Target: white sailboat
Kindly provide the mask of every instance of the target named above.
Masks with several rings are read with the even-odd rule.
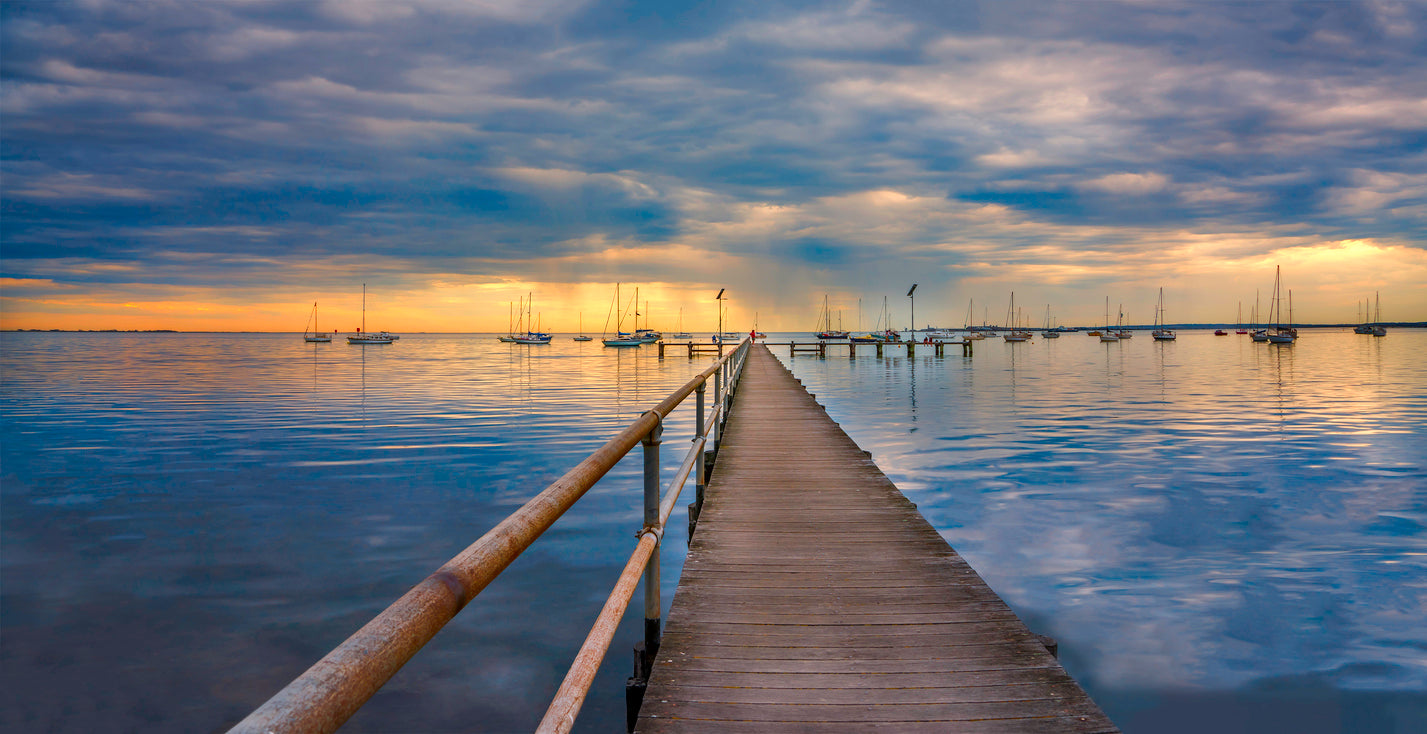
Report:
[[[662,337],[662,333],[649,328],[648,321],[651,314],[649,307],[648,301],[645,301],[645,328],[638,328],[638,316],[640,315],[638,311],[638,288],[636,288],[636,308],[635,335],[639,337],[643,343],[650,344],[658,342]]]
[[[1007,318],[1007,322],[1011,324],[1010,331],[1003,335],[1005,342],[1025,342],[1031,337],[1030,332],[1019,330],[1019,315],[1015,309],[1014,298],[1014,292],[1011,292]]]
[[[622,323],[624,312],[620,305],[619,289],[621,284],[617,283],[612,308],[617,315],[616,322],[616,332],[614,337],[603,336],[602,343],[607,347],[637,347],[643,344],[643,340],[634,334],[622,332]],[[605,325],[608,326],[608,317]]]
[[[551,344],[552,335],[541,331],[536,327],[532,308],[533,294],[528,294],[526,300],[526,319],[527,325],[525,333],[514,336],[513,341],[520,344],[534,345]]]
[[[1166,324],[1164,319],[1163,294],[1162,286],[1159,291],[1159,298],[1156,310],[1154,324],[1155,327],[1152,333],[1153,338],[1158,341],[1168,341],[1177,339],[1175,332],[1166,328]]]
[[[515,304],[511,301],[509,304],[508,327],[507,334],[497,336],[498,341],[506,343],[513,343],[515,340]],[[523,302],[521,312],[523,313]]]
[[[1258,328],[1259,324],[1259,311],[1260,307],[1259,292],[1256,288],[1256,295],[1254,308],[1252,314],[1252,327],[1250,333],[1252,341],[1256,343],[1268,343],[1268,332],[1266,328]]]
[[[1123,304],[1119,304],[1119,312],[1117,320],[1117,329],[1116,334],[1120,340],[1131,339],[1133,335],[1132,331],[1125,327],[1125,321],[1123,309]]]
[[[1297,337],[1297,331],[1291,325],[1291,314],[1289,318],[1289,323],[1285,324],[1280,295],[1281,291],[1281,277],[1280,266],[1276,266],[1275,280],[1269,320],[1274,324],[1273,328],[1267,332],[1267,339],[1270,344],[1293,344]]]
[[[362,324],[358,333],[347,337],[349,344],[391,344],[395,339],[399,338],[392,335],[385,331],[374,333],[367,332],[365,326],[365,309],[366,295],[365,284],[363,284],[362,319]]]
[[[1106,297],[1105,318],[1106,327],[1100,331],[1098,335],[1101,342],[1118,342],[1120,338],[1119,334],[1114,330],[1112,330],[1109,324],[1108,307],[1108,296]]]
[[[814,335],[819,339],[846,339],[850,336],[848,332],[840,329],[834,329],[832,324],[830,308],[827,295],[825,294],[823,308],[819,318],[817,329]]]
[[[593,341],[593,338],[583,333],[583,329],[582,312],[579,313],[579,334],[573,338],[574,341],[581,342]]]
[[[691,334],[685,331],[682,323],[683,307],[680,307],[678,325],[678,331],[674,334],[673,338],[682,339],[690,339],[692,338]]]
[[[305,325],[304,334],[304,341],[310,343],[330,343],[332,339],[330,334],[317,331],[317,304],[315,301],[307,325],[311,327],[310,332]]]
[[[1045,325],[1042,335],[1043,338],[1060,338],[1060,331],[1053,329],[1051,324],[1050,305],[1047,303]]]

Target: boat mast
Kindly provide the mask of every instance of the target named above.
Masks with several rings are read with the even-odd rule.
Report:
[[[362,321],[361,328],[362,332],[366,333],[365,324],[365,302],[366,298],[365,291],[365,282],[363,285],[362,316]]]

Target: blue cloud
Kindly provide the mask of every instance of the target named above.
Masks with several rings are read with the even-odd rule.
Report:
[[[1420,44],[1427,8],[1418,3],[972,2],[795,3],[546,2],[486,8],[396,0],[371,5],[217,2],[175,5],[8,3],[0,7],[5,135],[0,140],[3,271],[21,276],[69,257],[145,264],[158,255],[243,252],[268,258],[280,278],[284,259],[402,255],[410,266],[449,272],[451,258],[481,258],[482,267],[516,273],[541,260],[601,246],[687,243],[742,252],[744,235],[785,268],[818,267],[850,287],[866,276],[864,250],[946,271],[985,258],[981,244],[1074,243],[1116,229],[1150,233],[1125,239],[1124,249],[1156,247],[1157,231],[1254,232],[1264,252],[1278,248],[1280,233],[1310,231],[1322,239],[1375,237],[1421,249],[1427,225],[1427,50]],[[917,199],[915,214],[872,226],[882,204],[839,213],[825,204],[887,189]],[[766,204],[792,213],[763,223],[740,222]],[[970,223],[969,206],[989,207]]]

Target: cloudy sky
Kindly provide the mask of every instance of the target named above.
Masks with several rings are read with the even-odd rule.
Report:
[[[317,300],[327,328],[355,328],[366,282],[371,326],[399,331],[505,330],[510,302],[530,291],[547,328],[599,332],[617,281],[641,288],[659,327],[711,328],[716,289],[729,288],[732,318],[768,330],[812,329],[825,293],[848,327],[870,328],[888,297],[898,327],[909,320],[907,289],[917,282],[916,321],[960,326],[974,298],[977,320],[1003,321],[1011,293],[1039,324],[1048,303],[1062,323],[1098,323],[1107,297],[1135,322],[1149,322],[1160,286],[1172,321],[1227,321],[1268,294],[1280,264],[1300,321],[1354,321],[1359,301],[1382,291],[1384,319],[1427,320],[1427,2],[1008,1],[694,2],[535,0],[154,1],[52,0],[2,4],[0,319],[4,328],[151,328],[298,331]]]

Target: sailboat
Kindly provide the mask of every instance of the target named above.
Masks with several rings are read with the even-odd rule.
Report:
[[[312,326],[310,332],[305,325],[304,334],[304,341],[310,343],[331,343],[331,335],[327,333],[318,332],[316,320],[317,312],[317,304],[315,301],[309,319],[308,326]]]
[[[1249,333],[1248,331],[1244,326],[1242,319],[1242,301],[1239,301],[1238,314],[1236,325],[1236,333],[1241,335]]]
[[[1120,338],[1117,332],[1111,329],[1109,325],[1108,308],[1108,296],[1106,297],[1105,318],[1106,326],[1099,333],[1099,338],[1101,342],[1117,342]]]
[[[619,282],[617,284],[611,311],[617,312],[616,327],[616,337],[602,337],[602,343],[607,347],[638,347],[643,343],[642,339],[634,335],[621,331],[624,313],[620,305]]]
[[[1051,324],[1050,305],[1048,304],[1046,308],[1046,312],[1045,327],[1042,333],[1042,338],[1059,338],[1060,334],[1060,331],[1052,328]]]
[[[678,332],[672,337],[679,339],[691,339],[692,337],[690,333],[684,331],[682,323],[683,307],[680,307],[678,326]]]
[[[892,328],[890,315],[885,295],[884,298],[884,309],[877,322],[877,326],[882,327],[882,331],[874,331],[864,335],[848,337],[852,343],[895,343],[900,341],[900,334]]]
[[[593,341],[593,338],[583,333],[583,329],[582,312],[579,313],[579,334],[573,338],[574,341],[583,342]]]
[[[534,316],[532,306],[533,299],[529,293],[525,301],[526,309],[526,331],[522,334],[514,336],[514,343],[531,345],[550,344],[552,339],[552,335],[538,330],[535,326]]]
[[[1011,325],[1011,330],[1002,336],[1006,342],[1023,342],[1028,340],[1031,336],[1029,332],[1019,330],[1019,316],[1015,309],[1014,298],[1014,292],[1011,292],[1008,310],[1007,320]]]
[[[1274,325],[1272,329],[1267,332],[1267,341],[1274,344],[1293,344],[1297,337],[1297,331],[1291,327],[1291,315],[1289,325],[1284,324],[1284,315],[1281,303],[1281,277],[1280,266],[1276,266],[1275,280],[1269,319]]]
[[[1373,323],[1371,333],[1374,337],[1381,337],[1386,336],[1387,332],[1385,327],[1381,325],[1380,298],[1380,293],[1375,290]]]
[[[636,289],[636,327],[635,334],[641,339],[643,343],[656,343],[662,338],[663,334],[648,327],[648,319],[650,312],[648,301],[645,301],[645,314],[646,318],[645,325],[643,329],[638,328],[638,289]]]
[[[1117,329],[1116,334],[1120,340],[1132,338],[1133,332],[1124,326],[1125,319],[1123,309],[1123,304],[1120,304],[1117,322]]]
[[[974,319],[974,298],[969,299],[968,310],[964,326],[965,338],[971,340],[984,340],[985,336],[973,323]]]
[[[365,284],[363,284],[362,324],[357,334],[347,336],[348,344],[391,344],[394,340],[398,338],[384,331],[373,334],[365,331],[365,307],[366,295]]]
[[[849,336],[849,332],[832,328],[830,307],[828,297],[825,293],[824,301],[824,305],[820,315],[815,336],[819,339],[847,339]]]
[[[1159,298],[1154,320],[1155,329],[1152,332],[1153,339],[1159,341],[1166,341],[1175,340],[1177,337],[1175,332],[1166,328],[1166,324],[1164,319],[1163,294],[1162,286],[1159,291]]]
[[[1259,322],[1259,311],[1260,305],[1259,296],[1259,292],[1256,288],[1256,296],[1254,308],[1252,314],[1252,324],[1250,333],[1252,341],[1256,343],[1266,343],[1268,340],[1267,333],[1267,329],[1258,328]]]

